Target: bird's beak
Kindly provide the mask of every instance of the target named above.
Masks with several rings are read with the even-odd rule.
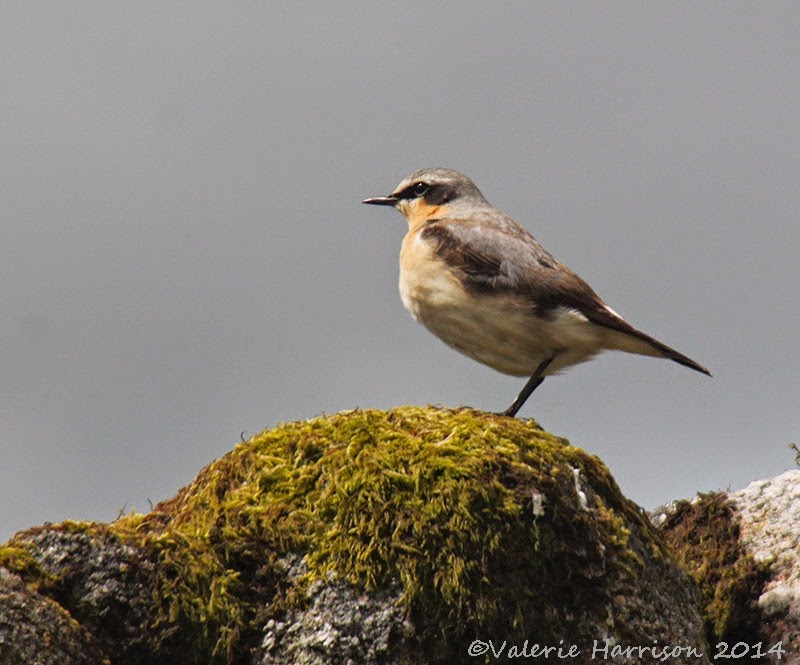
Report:
[[[395,206],[398,200],[398,198],[392,195],[387,196],[368,198],[362,201],[362,203],[376,205]]]

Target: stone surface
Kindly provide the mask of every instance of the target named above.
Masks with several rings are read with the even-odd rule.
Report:
[[[757,560],[770,562],[770,577],[758,601],[764,620],[764,627],[770,643],[781,641],[788,654],[780,661],[788,665],[797,665],[800,661],[800,470],[790,470],[774,478],[752,482],[745,488],[729,495],[737,509],[741,525],[741,538],[746,550]]]
[[[0,665],[102,665],[110,663],[93,642],[89,632],[73,619],[66,610],[55,602],[29,589],[19,577],[0,567]]]
[[[308,605],[301,609],[294,609],[280,619],[269,619],[263,629],[263,637],[254,654],[253,665],[285,665],[289,663],[300,665],[358,665],[365,663],[400,664],[402,656],[408,656],[408,649],[402,649],[404,611],[399,604],[401,593],[399,589],[391,589],[374,592],[359,591],[352,586],[335,580],[325,582],[318,580],[308,590]]]
[[[29,544],[31,553],[39,568],[50,580],[44,584],[47,595],[69,611],[72,617],[93,635],[98,646],[109,654],[113,654],[115,663],[130,665],[148,662],[152,654],[148,645],[149,627],[153,617],[152,588],[148,564],[140,557],[137,548],[122,543],[116,536],[101,528],[92,532],[55,525],[36,529],[18,534],[17,538]]]

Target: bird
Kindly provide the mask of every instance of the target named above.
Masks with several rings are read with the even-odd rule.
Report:
[[[402,302],[414,318],[453,349],[504,374],[529,378],[517,397],[501,415],[515,417],[528,398],[547,376],[556,375],[571,366],[590,360],[605,349],[669,359],[711,377],[709,370],[694,360],[632,326],[602,300],[592,288],[571,269],[554,258],[523,226],[490,204],[470,177],[450,168],[423,168],[406,177],[389,195],[366,198],[364,204],[395,207],[408,221],[408,231],[401,244],[399,287]]]

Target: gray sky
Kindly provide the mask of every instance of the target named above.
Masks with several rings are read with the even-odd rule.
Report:
[[[424,166],[448,166],[469,174],[493,204],[515,217],[632,323],[711,368],[712,380],[670,362],[611,353],[545,382],[521,412],[604,459],[627,495],[646,507],[702,490],[736,488],[794,465],[787,443],[798,440],[800,212],[800,6],[796,3],[403,3],[6,2],[0,27],[0,202],[0,540],[23,527],[67,518],[107,520],[170,496],[247,431],[341,409],[434,403],[504,409],[524,384],[456,354],[411,319],[397,296],[397,255],[406,224],[396,212],[360,205],[365,196],[385,194],[410,172]]]

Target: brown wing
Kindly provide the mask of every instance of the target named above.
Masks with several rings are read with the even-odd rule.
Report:
[[[463,283],[467,289],[479,292],[503,292],[517,296],[529,302],[539,316],[547,318],[563,307],[577,310],[593,323],[626,334],[643,341],[664,356],[692,369],[710,375],[706,368],[681,353],[633,327],[606,307],[602,300],[586,282],[570,269],[553,258],[528,232],[508,218],[494,218],[490,224],[472,220],[468,223],[460,220],[433,220],[421,231],[423,238],[435,241],[435,253],[449,265],[459,271]]]

